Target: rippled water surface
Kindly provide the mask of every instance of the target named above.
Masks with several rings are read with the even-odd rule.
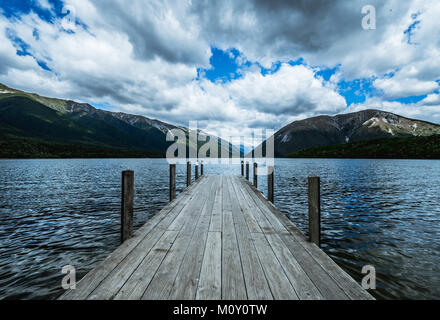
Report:
[[[307,234],[307,176],[312,173],[320,176],[322,185],[322,207],[323,249],[342,267],[358,281],[362,279],[361,268],[368,264],[377,267],[377,290],[371,293],[377,298],[440,299],[440,161],[404,160],[326,160],[290,159],[276,161],[275,182],[275,205]],[[61,295],[61,267],[69,264],[76,267],[78,279],[82,277],[119,245],[121,170],[135,169],[135,230],[167,203],[169,176],[167,161],[160,159],[97,159],[93,160],[0,160],[0,299],[51,299]],[[208,165],[205,170],[209,174],[240,174],[239,166]],[[178,191],[184,188],[186,167],[178,166]],[[259,177],[259,189],[266,194],[266,178]]]

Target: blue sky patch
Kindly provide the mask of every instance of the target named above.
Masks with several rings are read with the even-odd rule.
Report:
[[[198,78],[200,78],[202,74],[208,79],[213,82],[226,82],[237,79],[242,77],[241,68],[250,66],[250,63],[248,61],[244,61],[240,65],[237,60],[240,56],[240,52],[236,49],[231,49],[226,51],[213,47],[211,49],[212,55],[210,59],[211,69],[206,69],[198,68]]]
[[[65,17],[70,16],[67,18],[74,18],[75,25],[79,26],[88,31],[88,26],[79,19],[73,16],[67,6],[65,9],[63,1],[59,0],[47,0],[53,7],[49,10],[50,9],[40,7],[38,0],[0,0],[0,11],[2,15],[9,19],[19,19],[23,15],[32,12],[36,14],[43,20],[49,23],[54,23],[56,19],[61,19]],[[75,33],[71,30],[63,30],[64,32],[69,33]],[[63,14],[63,7],[65,12]],[[39,31],[35,28],[36,32]],[[34,36],[36,35],[34,30]]]
[[[41,68],[47,71],[52,71],[48,66],[46,62],[43,61],[38,59],[30,52],[31,48],[30,45],[25,42],[20,38],[16,35],[15,31],[11,29],[7,29],[6,34],[7,38],[11,41],[16,50],[16,54],[19,56],[29,56],[33,57]]]
[[[8,18],[19,18],[23,14],[27,14],[32,11],[45,21],[52,22],[54,18],[59,18],[63,16],[61,12],[64,5],[61,0],[47,0],[51,4],[53,8],[52,12],[44,8],[40,7],[37,0],[0,0],[0,7],[3,12],[3,15]]]
[[[105,102],[103,103],[91,103],[89,104],[98,109],[108,110],[112,110],[112,107],[110,103]]]
[[[198,68],[198,80],[204,76],[213,83],[218,82],[224,83],[239,79],[243,76],[242,70],[253,65],[258,66],[264,76],[278,72],[282,64],[280,61],[274,62],[270,68],[266,68],[257,62],[251,62],[247,60],[239,60],[244,58],[237,49],[230,49],[226,51],[216,48],[211,48],[212,55],[210,59],[211,69]],[[380,95],[379,91],[372,86],[375,79],[355,79],[350,81],[343,80],[338,83],[338,93],[345,98],[347,105],[362,103],[366,101],[366,98],[375,95]],[[338,65],[332,68],[328,68],[320,66],[314,77],[319,77],[328,82],[332,76],[340,69],[341,65]],[[303,65],[308,66],[303,58],[287,61],[290,66]],[[394,77],[394,72],[385,75],[388,77]],[[308,67],[314,68],[312,65]]]
[[[404,104],[408,104],[417,103],[426,98],[427,96],[427,94],[424,95],[412,96],[395,99],[390,100],[388,101],[394,102],[398,102]]]
[[[7,38],[11,41],[16,50],[16,54],[19,56],[29,56],[32,54],[29,52],[30,48],[31,47],[20,38],[16,35],[15,31],[9,28],[6,29],[6,34]]]
[[[415,31],[419,26],[421,22],[421,20],[417,20],[417,19],[420,14],[421,13],[415,13],[411,15],[412,20],[414,20],[414,22],[404,31],[404,35],[407,35],[407,39],[408,44],[417,44],[413,42],[412,41],[411,37],[414,35]]]
[[[343,80],[338,83],[338,90],[339,94],[343,96],[346,100],[347,106],[349,106],[354,103],[355,104],[366,102],[366,98],[378,94],[378,91],[373,87],[373,83],[374,79],[355,79],[351,81]]]
[[[326,68],[322,69],[317,72],[316,72],[315,76],[317,76],[322,77],[325,81],[329,81],[332,76],[339,70],[340,66],[339,64],[338,66],[337,66],[333,68]]]
[[[278,72],[282,64],[282,61],[273,62],[270,68],[266,68],[258,62],[252,62],[246,59],[238,50],[234,48],[225,51],[214,47],[211,49],[212,55],[210,61],[211,68],[207,69],[199,68],[197,70],[198,75],[197,79],[201,79],[203,75],[212,82],[223,82],[223,83],[235,80],[241,78],[243,75],[243,69],[253,66],[259,67],[263,76]],[[285,62],[292,66],[299,65],[305,65],[303,58],[300,58],[295,60],[292,60]]]

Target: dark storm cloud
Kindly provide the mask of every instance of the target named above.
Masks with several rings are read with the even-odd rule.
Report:
[[[136,58],[147,61],[159,57],[171,63],[182,63],[191,65],[200,64],[206,64],[209,58],[206,53],[208,45],[196,39],[196,35],[191,33],[189,23],[185,18],[183,9],[179,11],[172,6],[167,6],[165,2],[163,4],[147,2],[136,0],[129,1],[107,0],[98,0],[93,2],[96,7],[110,25],[114,28],[127,34],[132,44]],[[171,31],[172,24],[180,22],[178,29],[183,32],[176,33]],[[182,12],[182,16],[178,15]]]
[[[343,45],[348,53],[351,49],[350,44],[352,40],[365,38],[366,43],[380,41],[383,33],[377,32],[368,34],[360,27],[363,16],[362,9],[365,5],[374,5],[376,9],[379,30],[384,30],[386,26],[395,22],[394,18],[405,12],[410,4],[409,1],[399,1],[397,6],[385,1],[373,0],[336,1],[332,0],[299,0],[295,1],[279,0],[270,1],[258,0],[249,1],[241,0],[232,1],[193,1],[191,12],[199,17],[204,36],[219,47],[236,47],[240,49],[247,55],[255,59],[267,57],[285,59],[328,52],[333,46]]]
[[[290,47],[309,50],[318,50],[328,45],[336,37],[341,37],[359,27],[362,16],[361,11],[362,6],[356,6],[351,3],[359,1],[333,1],[325,0],[283,1],[279,0],[273,1],[264,1],[260,0],[250,1],[238,1],[234,0],[225,5],[224,1],[193,1],[192,11],[198,15],[207,34],[213,35],[212,40],[219,38],[225,41],[237,40],[236,41],[244,40],[249,37],[249,31],[240,25],[240,16],[253,15],[256,19],[256,27],[260,32],[256,32],[252,40],[257,40],[262,46],[262,51],[267,47],[281,51]],[[226,24],[224,15],[230,10],[237,19]]]

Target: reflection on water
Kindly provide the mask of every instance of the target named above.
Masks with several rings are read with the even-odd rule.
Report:
[[[307,229],[307,176],[312,173],[320,176],[322,185],[322,207],[323,249],[359,282],[362,277],[361,268],[368,263],[376,267],[378,289],[371,293],[378,298],[409,298],[413,299],[440,298],[440,161],[398,160],[329,160],[288,159],[276,161],[275,182],[275,205],[306,233]],[[68,264],[76,266],[78,279],[82,277],[119,245],[121,170],[135,169],[135,230],[144,223],[168,201],[168,164],[162,159],[107,159],[100,160],[0,160],[0,299],[45,299],[58,297],[62,292],[60,285],[62,277],[61,268]],[[204,170],[208,173],[240,174],[240,167],[211,165]],[[178,190],[184,189],[186,167],[178,165]],[[259,189],[266,193],[266,179],[259,177]]]

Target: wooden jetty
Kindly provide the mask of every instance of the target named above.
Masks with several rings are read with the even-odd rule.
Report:
[[[76,289],[65,292],[59,299],[73,300],[98,299],[197,300],[267,300],[328,299],[334,300],[347,299],[373,299],[371,295],[366,291],[319,248],[316,243],[310,241],[286,216],[282,214],[247,180],[241,176],[203,175],[175,198],[175,188],[175,168],[171,167],[170,180],[170,197],[172,201],[125,241],[101,263],[78,283]],[[246,164],[246,177],[249,178],[249,164]],[[317,196],[312,187],[311,199]],[[131,233],[123,228],[125,237]],[[273,172],[269,178],[273,187]],[[311,212],[318,210],[312,207]],[[314,231],[313,237],[318,237]]]

